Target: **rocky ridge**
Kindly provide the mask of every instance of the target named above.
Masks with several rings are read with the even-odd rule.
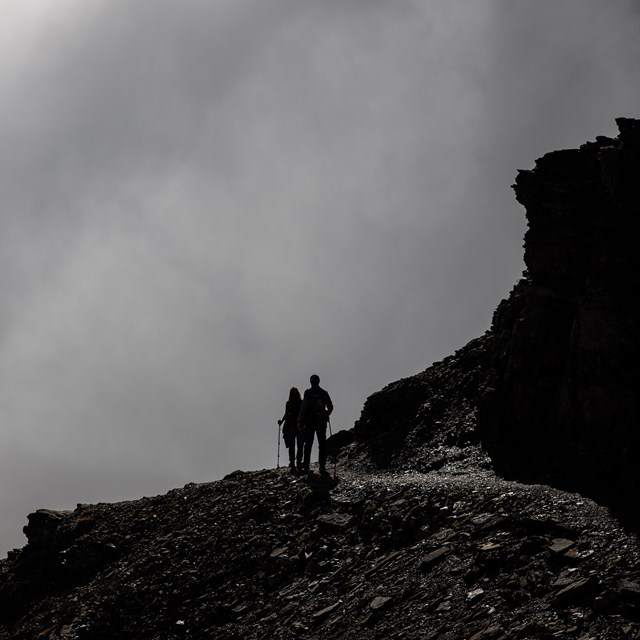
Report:
[[[336,479],[317,476],[298,478],[282,470],[232,474],[221,481],[176,489],[163,496],[116,504],[80,505],[73,512],[38,511],[29,517],[27,546],[2,563],[0,571],[0,638],[82,639],[275,638],[379,638],[435,640],[473,640],[570,638],[615,639],[640,637],[640,552],[636,538],[614,522],[603,508],[588,500],[541,485],[526,486],[497,478],[491,471],[462,462],[448,463],[435,472],[356,474],[339,467]]]

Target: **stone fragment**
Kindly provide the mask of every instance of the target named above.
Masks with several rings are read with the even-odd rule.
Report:
[[[350,498],[342,497],[332,497],[331,502],[333,506],[342,509],[346,511],[351,511],[358,507],[362,505],[363,501],[362,499],[359,500]]]
[[[326,618],[337,609],[343,602],[339,600],[333,604],[314,613],[312,617],[313,617],[314,621],[318,621]]]
[[[497,640],[501,638],[505,637],[503,629],[499,626],[490,626],[472,635],[469,640]]]
[[[77,637],[76,632],[72,625],[63,625],[55,638],[59,638],[61,640],[72,640]]]
[[[575,569],[570,569],[570,570],[562,572],[554,582],[553,585],[554,587],[563,588],[577,581]]]
[[[436,609],[436,612],[446,612],[451,611],[452,607],[451,600],[447,599],[440,603]]]
[[[421,570],[425,570],[432,566],[444,558],[450,551],[450,547],[446,546],[442,546],[428,554],[422,559],[419,566]]]
[[[585,598],[591,590],[594,585],[594,581],[590,576],[589,578],[579,579],[574,581],[562,589],[553,596],[552,603],[556,606],[561,606],[573,602],[579,601]]]
[[[568,551],[575,544],[574,541],[564,538],[555,538],[549,548],[554,554],[560,555]]]
[[[578,551],[575,547],[573,547],[569,549],[562,555],[568,560],[575,561],[578,561],[582,559],[582,557]]]
[[[467,593],[467,601],[471,603],[477,601],[480,597],[484,595],[484,589],[480,588],[477,588]]]
[[[372,601],[369,606],[374,611],[383,609],[390,605],[392,598],[383,596],[376,596]]]
[[[506,519],[504,517],[489,513],[483,513],[471,518],[471,523],[478,528],[482,530],[486,530],[497,526],[502,523]]]
[[[434,538],[440,542],[444,542],[449,540],[455,536],[455,531],[451,529],[447,528],[439,531],[434,534]]]
[[[336,532],[342,531],[350,527],[354,521],[354,517],[352,515],[343,513],[333,513],[329,514],[322,514],[316,518],[316,522],[325,530]]]
[[[231,609],[233,613],[237,615],[238,616],[242,615],[246,613],[252,608],[252,604],[249,602],[245,601],[237,605]]]

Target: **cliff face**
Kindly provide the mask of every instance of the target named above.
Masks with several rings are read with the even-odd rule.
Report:
[[[415,376],[393,383],[368,399],[353,432],[355,441],[346,455],[384,468],[428,470],[457,453],[455,447],[465,447],[464,456],[469,456],[469,444],[479,441],[499,473],[515,479],[548,483],[586,493],[618,509],[618,514],[628,516],[627,502],[640,494],[636,471],[640,449],[640,121],[620,118],[618,138],[599,137],[577,149],[551,152],[537,161],[533,170],[519,172],[515,186],[517,200],[525,206],[528,226],[525,238],[525,275],[497,309],[489,332],[446,359]]]
[[[512,475],[550,478],[588,491],[606,499],[621,492],[636,492],[635,463],[640,457],[640,194],[640,121],[618,118],[619,138],[600,137],[576,150],[555,151],[540,158],[532,171],[520,171],[515,184],[516,199],[526,207],[528,230],[525,236],[525,277],[495,312],[491,333],[494,341],[492,359],[480,408],[478,426],[484,444],[499,469]]]

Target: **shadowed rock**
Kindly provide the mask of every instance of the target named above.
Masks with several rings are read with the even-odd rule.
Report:
[[[552,152],[538,160],[533,170],[519,172],[515,186],[516,197],[526,208],[528,227],[525,237],[525,276],[495,312],[491,332],[494,338],[493,355],[477,424],[484,445],[500,471],[513,477],[548,480],[562,486],[579,489],[620,508],[638,495],[637,463],[640,459],[640,216],[640,122],[623,118],[616,120],[621,134],[615,139],[601,137],[576,149]]]
[[[524,257],[527,269],[507,299],[498,304],[490,330],[454,354],[417,375],[390,384],[369,398],[352,433],[354,443],[345,438],[335,444],[344,460],[363,461],[378,468],[433,470],[457,457],[468,459],[471,445],[479,441],[500,474],[523,481],[544,482],[585,493],[609,505],[631,526],[637,526],[634,504],[640,493],[637,468],[640,461],[640,172],[640,120],[618,118],[619,137],[599,137],[577,149],[554,151],[538,159],[533,170],[519,171],[514,188],[518,201],[525,206],[528,228],[525,236]]]

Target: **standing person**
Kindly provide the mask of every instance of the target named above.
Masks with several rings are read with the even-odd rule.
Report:
[[[297,467],[299,472],[301,470],[303,453],[304,440],[303,433],[298,429],[297,420],[301,409],[302,401],[298,388],[292,387],[290,391],[289,398],[285,406],[285,412],[283,418],[277,422],[280,425],[284,423],[283,432],[283,438],[289,453],[290,469],[293,474],[296,470],[296,443],[297,445]]]
[[[298,420],[299,429],[304,429],[304,458],[303,471],[309,471],[311,452],[315,435],[317,435],[318,445],[318,454],[319,470],[321,474],[326,474],[326,432],[328,420],[333,410],[333,405],[328,392],[319,386],[320,378],[315,374],[310,377],[311,387],[305,391]]]

